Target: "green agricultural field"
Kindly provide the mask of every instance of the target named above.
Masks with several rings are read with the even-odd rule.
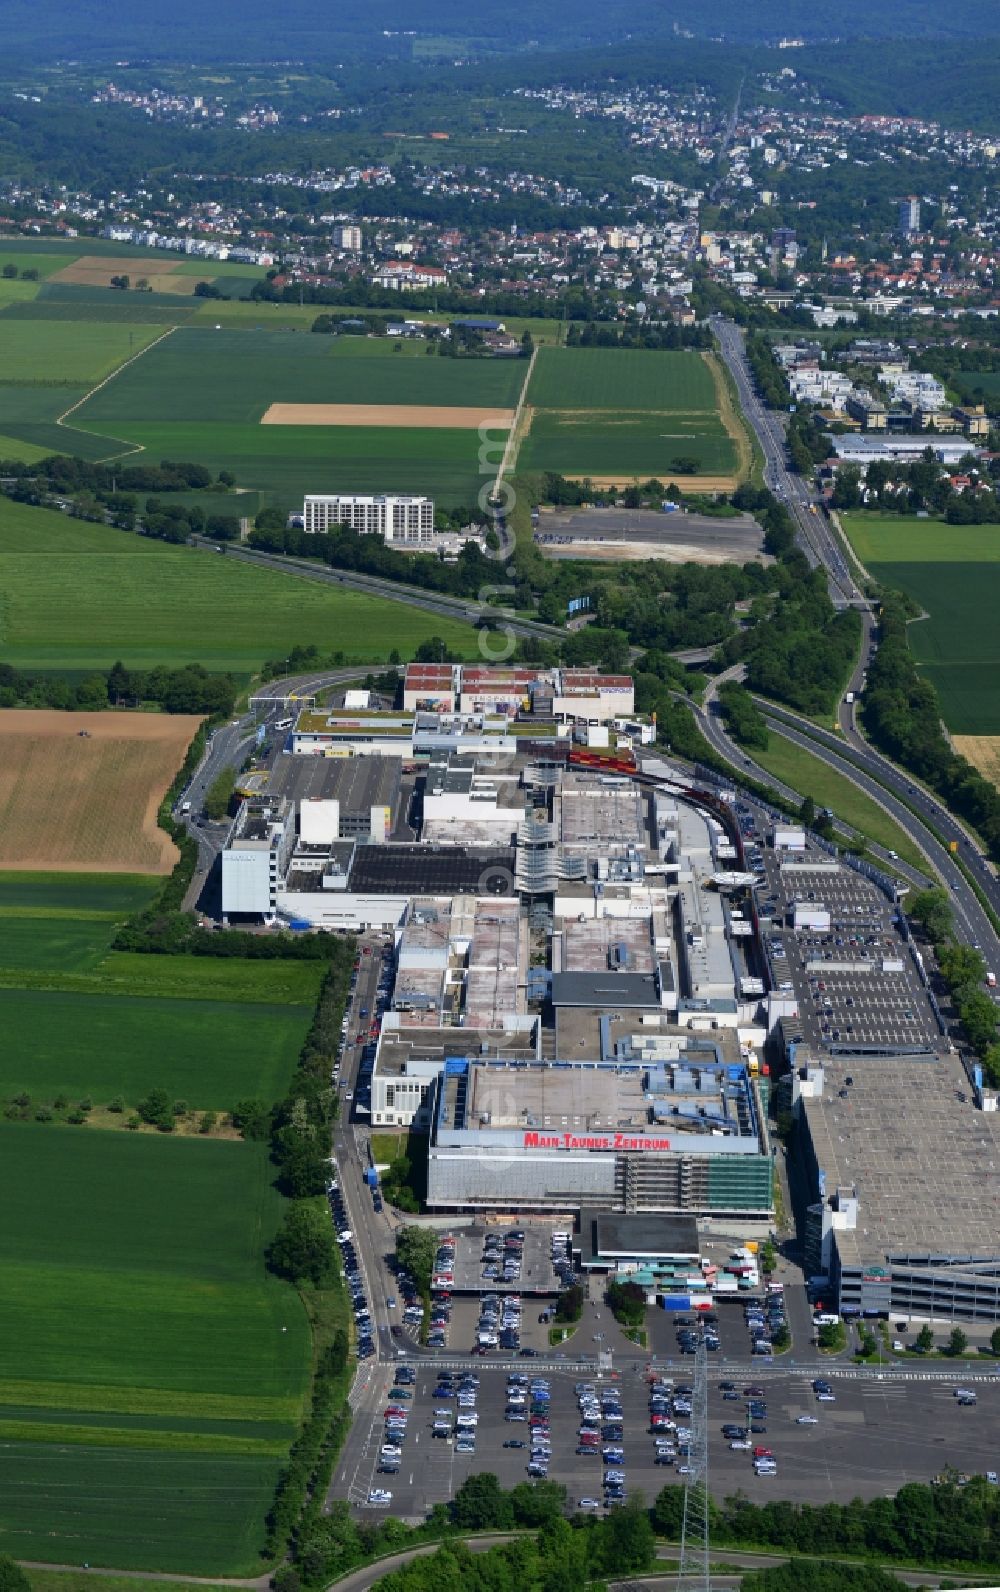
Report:
[[[114,429],[119,437],[126,432],[129,442],[113,442],[110,425],[99,442],[94,434],[88,440],[104,455],[141,445],[150,459],[173,458],[200,463],[216,474],[221,468],[231,471],[240,485],[267,496],[286,509],[300,509],[305,493],[343,490],[348,483],[351,491],[421,493],[428,495],[445,508],[474,504],[484,478],[479,470],[479,434],[472,429],[285,426],[166,422],[149,424],[120,421]]]
[[[33,464],[46,457],[52,451],[12,436],[0,435],[0,459],[14,460],[28,464]]]
[[[49,280],[41,284],[36,302],[78,307],[80,320],[95,319],[113,321],[123,318],[120,306],[190,310],[198,301],[186,293],[177,294],[151,290],[125,292],[93,283],[77,283]],[[162,317],[165,324],[171,321],[172,315],[168,314]]]
[[[0,367],[7,382],[44,383],[48,382],[73,383],[98,382],[123,362],[154,340],[165,328],[157,325],[127,327],[111,322],[103,323],[86,321],[65,325],[0,318]]]
[[[279,304],[240,298],[219,300],[197,298],[189,301],[194,311],[192,323],[195,327],[205,325],[213,327],[219,323],[224,329],[269,330],[281,328],[296,328],[301,331],[309,331],[318,314],[327,312],[325,308],[313,305]]]
[[[997,605],[1000,598],[1000,570],[995,563],[947,563],[917,562],[878,564],[872,569],[878,579],[888,586],[905,591],[929,614],[929,619],[913,621],[908,632],[911,649],[920,668],[937,690],[945,723],[953,733],[968,735],[1000,735],[1000,633],[997,626]]]
[[[313,403],[514,406],[525,371],[520,361],[455,360],[436,357],[418,361],[359,356],[337,339],[280,329],[255,333],[187,327],[177,330],[92,397],[75,418],[80,425],[192,421],[256,423],[272,403]],[[259,446],[276,446],[260,437]]]
[[[0,1057],[0,1098],[8,1099],[23,1089],[35,1100],[50,1104],[58,1096],[104,1104],[121,1094],[131,1107],[155,1087],[199,1110],[229,1110],[240,1098],[278,1099],[286,1088],[312,1016],[312,1004],[256,1003],[249,1012],[241,993],[233,1000],[197,1000],[138,995],[90,993],[91,981],[82,980],[85,993],[45,988],[46,977],[21,973],[20,982],[44,987],[0,988],[0,1026],[6,1038]]]
[[[717,478],[733,476],[740,468],[737,450],[718,412],[718,395],[710,366],[697,353],[610,349],[542,348],[538,354],[526,398],[531,411],[530,429],[517,457],[520,469],[592,476],[599,482],[630,477],[656,477],[664,481],[689,475],[680,462],[694,461],[695,473]]]
[[[929,562],[937,564],[1000,562],[1000,525],[949,525],[945,521],[904,516],[857,513],[839,516],[856,554],[866,566],[883,564]]]
[[[39,290],[39,284],[13,279],[0,279],[0,313],[13,305],[29,303],[35,299]]]
[[[31,1571],[31,1582],[32,1592],[136,1592],[134,1580],[124,1576],[102,1575],[89,1570],[70,1571],[40,1570],[34,1566]],[[144,1581],[142,1592],[190,1592],[190,1584],[186,1582],[148,1577]],[[216,1586],[219,1592],[223,1592],[224,1583],[207,1583],[208,1587]]]
[[[109,445],[109,439],[55,424],[58,417],[87,393],[87,386],[8,385],[0,381],[0,435],[47,453],[71,453],[88,460],[94,460],[120,450],[121,445]],[[0,325],[4,318],[0,313]]]
[[[265,1275],[262,1254],[280,1216],[264,1146],[71,1130],[31,1124],[0,1124],[0,1456],[0,1550],[25,1558],[206,1575],[257,1573],[264,1515],[300,1415],[309,1362],[308,1326],[296,1293]]]
[[[288,1004],[307,1008],[311,1016],[326,967],[319,961],[232,959],[189,955],[166,956],[110,951],[96,967],[96,977],[106,990],[118,989],[134,994],[188,1000],[238,1001],[254,1005]],[[247,1013],[248,1022],[256,1022],[256,1013]]]
[[[666,481],[680,472],[671,466],[673,459],[696,459],[701,473],[724,474],[737,468],[734,446],[719,420],[702,414],[665,414],[634,411],[592,412],[544,409],[535,411],[530,433],[518,455],[519,469],[557,472],[573,475],[590,474],[599,477],[616,474],[653,477]]]
[[[436,634],[463,657],[479,655],[473,627],[394,602],[347,591],[185,547],[176,547],[0,500],[0,659],[21,668],[106,668],[118,656],[127,666],[182,665],[196,659],[210,669],[250,674],[268,657],[283,656],[295,643],[314,644],[325,654],[340,648],[351,661],[383,661],[394,647],[410,656],[421,641]],[[108,601],[114,591],[114,636],[108,636]]]
[[[0,283],[0,320],[82,322],[113,323],[117,325],[151,324],[156,325],[181,324],[193,318],[195,305],[201,300],[172,298],[168,304],[148,302],[152,295],[144,294],[130,298],[120,294],[105,293],[104,297],[66,299],[54,296],[56,287],[46,287],[40,297],[23,296],[28,302],[6,302],[2,287],[11,285]]]
[[[241,280],[245,287],[255,281],[263,281],[265,274],[264,268],[252,264],[208,259],[186,258],[176,265],[172,274],[183,276],[191,276],[205,280],[210,278],[216,281],[224,277]],[[161,252],[161,259],[175,259]]]
[[[34,269],[42,279],[63,268],[70,262],[69,258],[50,252],[33,252],[15,243],[5,243],[0,248],[0,272],[9,265],[14,265],[19,272]],[[77,245],[73,253],[73,258],[78,257],[85,251]]]
[[[142,875],[65,874],[0,871],[0,917],[36,917],[87,920],[108,919],[114,924],[143,909],[149,902],[153,893],[162,886],[162,880]]]
[[[714,414],[716,407],[715,387],[710,370],[699,354],[692,351],[667,352],[617,349],[540,348],[526,400],[533,408],[618,410],[637,409],[689,413],[699,410]]]
[[[1000,636],[995,619],[1000,589],[1000,526],[951,526],[941,521],[917,520],[905,517],[858,514],[841,517],[853,546],[876,580],[907,593],[930,617],[912,622],[908,634],[913,656],[938,693],[945,723],[954,734],[1000,735]]]

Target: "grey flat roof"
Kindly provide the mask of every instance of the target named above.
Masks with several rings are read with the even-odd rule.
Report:
[[[591,1007],[656,1009],[660,1006],[655,977],[648,973],[613,972],[609,969],[603,972],[576,972],[554,973],[552,980],[552,1004],[557,1007],[562,1005]]]
[[[282,753],[278,756],[271,770],[266,789],[269,795],[281,795],[296,801],[313,798],[338,799],[344,812],[366,814],[373,805],[395,807],[399,795],[401,776],[401,759],[375,756],[351,758],[330,758]]]
[[[584,1249],[589,1245],[593,1256],[634,1258],[676,1255],[696,1257],[700,1253],[696,1218],[685,1215],[630,1214],[584,1211],[581,1215],[581,1236]]]

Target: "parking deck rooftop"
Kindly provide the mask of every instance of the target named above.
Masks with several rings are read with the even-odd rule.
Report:
[[[803,1099],[802,1106],[828,1194],[839,1186],[856,1187],[859,1201],[858,1227],[853,1231],[837,1231],[837,1248],[844,1265],[882,1262],[887,1254],[995,1256],[1000,1248],[1000,1114],[979,1112],[973,1104],[967,1078],[956,1056],[942,1056],[932,1060],[878,1059],[859,1065],[854,1059],[824,1059],[825,1085],[822,1099]]]

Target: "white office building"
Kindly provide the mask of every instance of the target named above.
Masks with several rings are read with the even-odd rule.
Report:
[[[339,525],[345,525],[360,534],[380,535],[387,543],[408,543],[431,542],[434,530],[434,502],[426,497],[333,495],[306,495],[304,500],[303,517],[304,530],[310,534],[322,534]]]

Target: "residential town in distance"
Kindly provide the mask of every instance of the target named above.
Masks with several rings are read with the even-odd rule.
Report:
[[[318,165],[278,164],[239,178],[226,169],[179,169],[122,185],[74,189],[22,178],[0,182],[0,228],[8,232],[89,234],[214,260],[256,263],[274,272],[269,292],[365,289],[431,297],[441,291],[524,304],[527,313],[574,317],[579,298],[621,321],[693,320],[704,291],[716,288],[749,307],[796,313],[821,328],[891,316],[915,320],[996,314],[999,204],[990,182],[999,150],[993,137],[914,118],[844,114],[788,65],[746,84],[736,113],[707,88],[680,93],[661,86],[512,88],[496,100],[501,153],[472,162],[454,157],[464,135],[434,129],[402,146],[407,155]],[[362,119],[361,106],[330,104],[294,114],[256,96],[231,105],[216,96],[105,83],[90,94],[93,115],[112,106],[126,121],[186,118],[265,140],[292,124],[311,150],[314,129]],[[585,141],[614,137],[610,181],[534,168],[533,158],[550,122],[556,134],[569,119]],[[492,220],[498,207],[514,205],[528,219],[501,225]]]

